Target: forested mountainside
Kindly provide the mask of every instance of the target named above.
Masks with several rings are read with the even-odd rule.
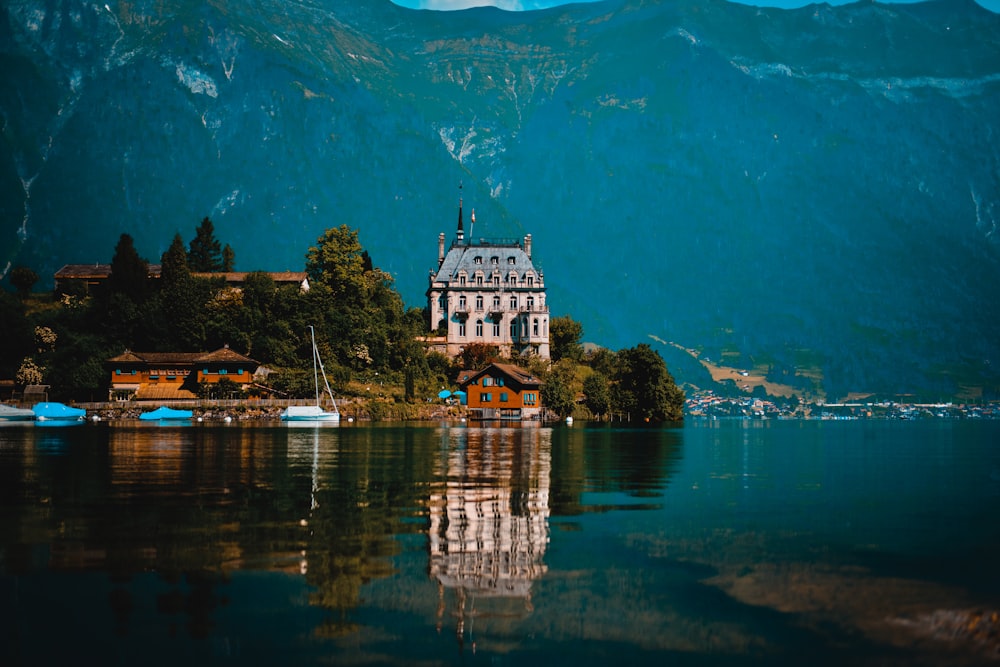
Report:
[[[656,336],[738,364],[771,367],[772,376],[795,384],[819,380],[827,391],[958,392],[967,386],[997,390],[1000,361],[1000,235],[1000,18],[969,0],[766,9],[713,0],[609,0],[536,12],[508,13],[488,8],[457,12],[411,11],[382,0],[104,2],[9,0],[0,12],[0,266],[28,265],[47,280],[64,263],[108,262],[121,232],[133,234],[141,254],[156,262],[177,231],[187,236],[205,215],[236,252],[237,270],[301,270],[307,249],[327,227],[354,226],[377,264],[392,273],[408,305],[421,305],[440,232],[454,233],[460,182],[466,208],[477,210],[474,237],[515,237],[531,232],[554,315],[569,314],[584,324],[586,339],[616,349]],[[680,379],[704,383],[700,368],[666,345],[656,344]]]

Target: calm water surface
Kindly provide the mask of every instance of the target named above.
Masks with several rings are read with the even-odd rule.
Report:
[[[355,425],[290,428],[279,424],[158,426],[136,423],[0,426],[0,665],[208,665],[232,664],[585,665],[627,664],[734,665],[887,665],[1000,664],[1000,422],[934,420],[922,422],[692,422],[677,428],[632,429],[582,424],[566,427],[484,428],[462,425]]]

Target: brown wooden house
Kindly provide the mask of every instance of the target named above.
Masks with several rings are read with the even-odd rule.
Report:
[[[197,398],[199,385],[203,383],[216,383],[226,377],[244,390],[253,382],[260,363],[230,349],[228,345],[213,352],[182,352],[150,353],[127,351],[106,361],[106,366],[110,372],[111,382],[108,399],[112,401],[135,400],[163,401],[176,400],[189,400]]]
[[[513,421],[536,420],[541,418],[540,380],[528,371],[512,364],[493,363],[474,374],[462,376],[459,384],[462,390],[466,392],[470,418],[480,420],[508,420]]]

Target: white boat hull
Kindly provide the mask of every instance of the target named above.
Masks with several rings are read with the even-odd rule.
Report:
[[[312,405],[310,406],[290,406],[283,411],[281,415],[281,420],[285,421],[330,422],[340,422],[340,412],[330,412],[325,410],[319,406]]]

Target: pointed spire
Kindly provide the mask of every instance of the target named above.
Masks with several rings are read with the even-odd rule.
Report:
[[[458,215],[457,239],[460,243],[464,238],[463,220],[462,205],[463,201],[460,193],[460,197]],[[462,184],[460,181],[459,189],[462,190]]]

